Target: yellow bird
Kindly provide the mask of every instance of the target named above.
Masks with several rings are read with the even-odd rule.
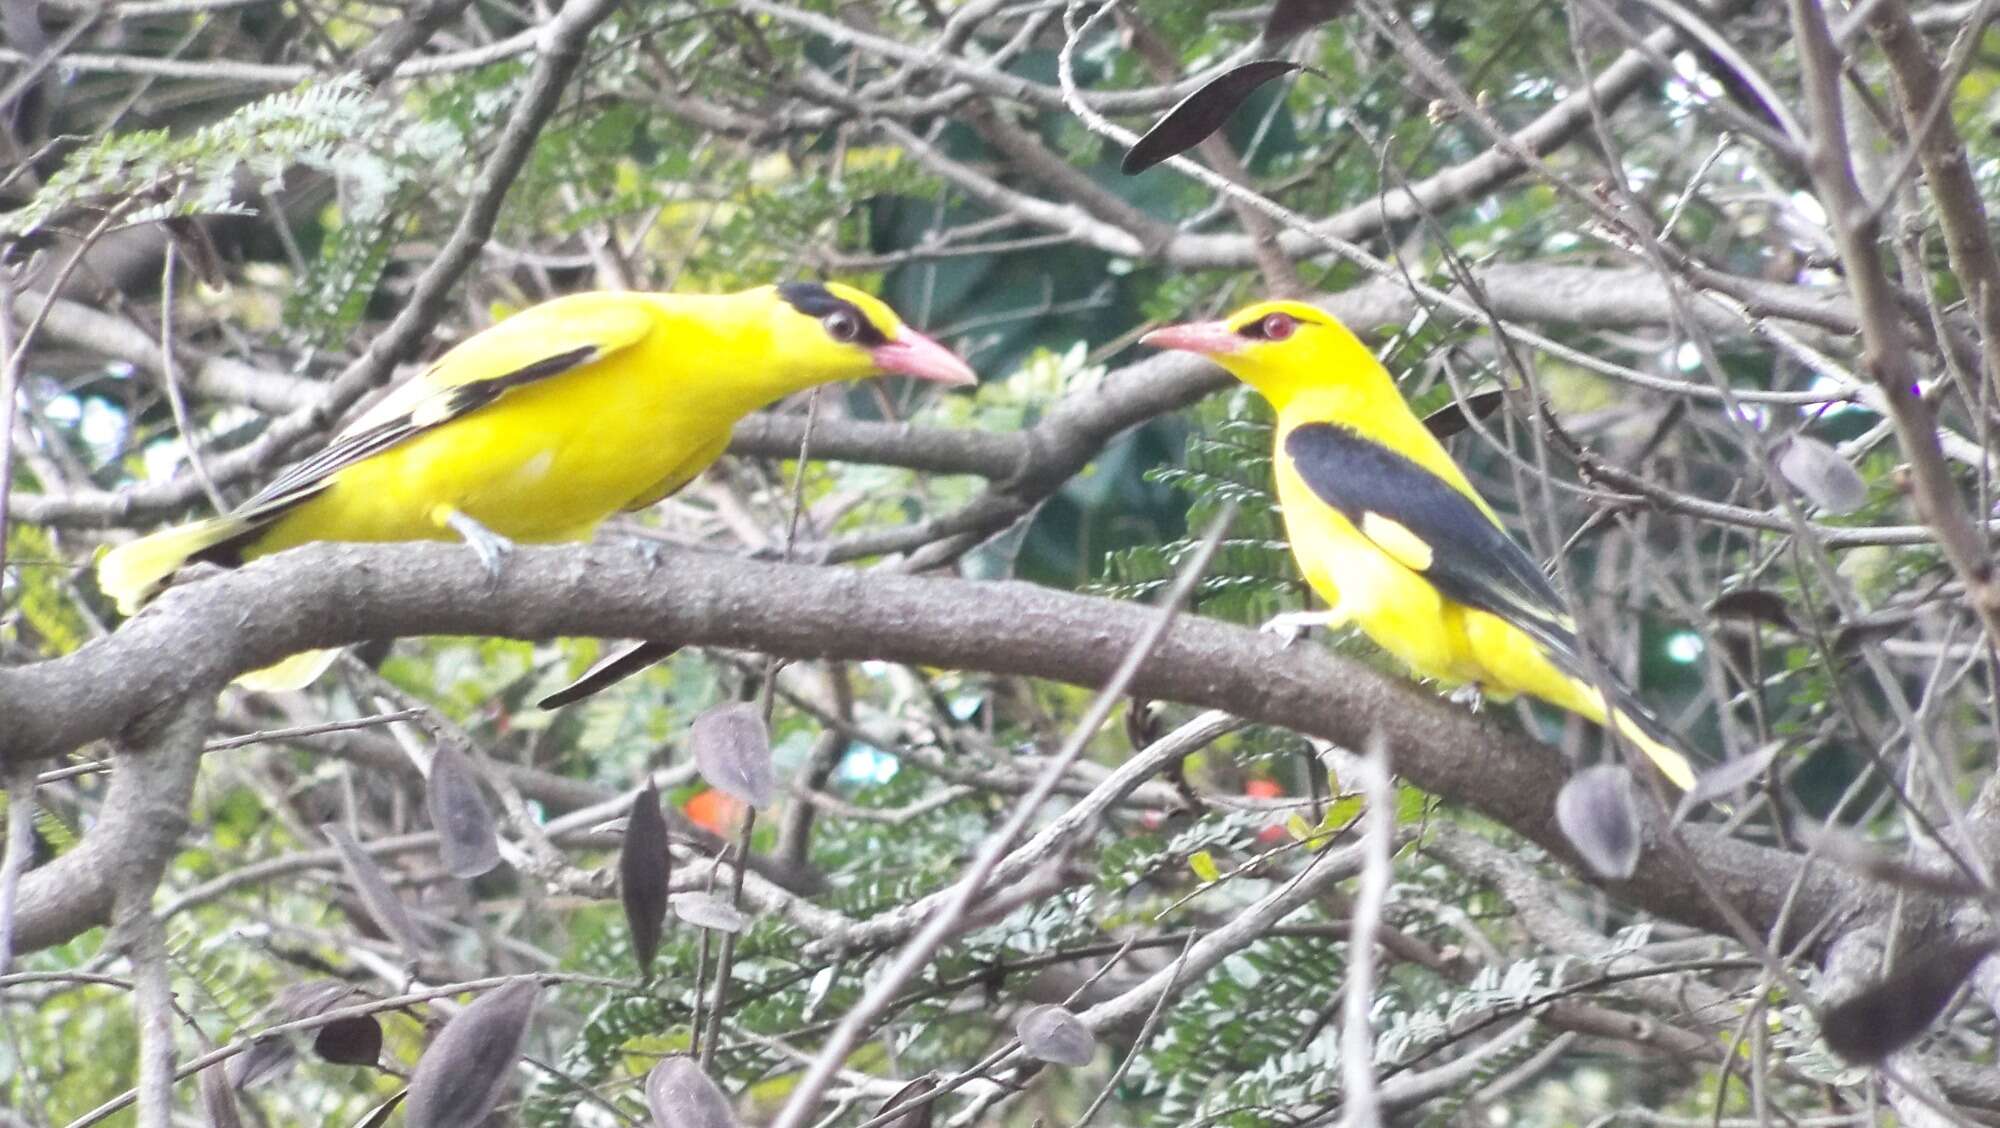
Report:
[[[722,454],[739,419],[790,394],[824,383],[892,372],[955,386],[975,383],[975,374],[954,352],[905,326],[885,302],[840,284],[790,283],[719,296],[599,291],[568,296],[531,307],[469,338],[389,394],[317,453],[293,465],[229,514],[158,532],[110,550],[98,563],[99,585],[130,616],[187,562],[232,566],[314,540],[387,541],[463,538],[496,574],[510,544],[583,540],[612,513],[649,506],[684,486]],[[335,652],[312,652],[247,677],[261,688],[304,685],[323,671]]]
[[[1274,459],[1278,498],[1295,558],[1329,611],[1282,616],[1271,625],[1282,630],[1354,624],[1418,676],[1504,700],[1524,693],[1601,724],[1608,720],[1682,790],[1692,787],[1696,775],[1669,731],[1622,685],[1597,683],[1597,673],[1581,655],[1572,618],[1542,570],[1510,534],[1407,403],[1377,358],[1335,318],[1304,302],[1267,301],[1244,308],[1224,320],[1164,327],[1141,338],[1143,344],[1206,355],[1269,400],[1278,413]]]

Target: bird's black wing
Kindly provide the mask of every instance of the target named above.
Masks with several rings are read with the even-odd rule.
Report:
[[[1576,663],[1574,625],[1548,578],[1520,545],[1465,493],[1408,457],[1336,423],[1310,423],[1294,428],[1284,439],[1284,450],[1300,477],[1320,500],[1343,514],[1356,529],[1389,556],[1427,578],[1446,598],[1503,618],[1545,645],[1564,666]]]

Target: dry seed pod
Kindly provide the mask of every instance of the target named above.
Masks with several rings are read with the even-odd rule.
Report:
[[[756,809],[768,806],[775,797],[776,783],[771,754],[770,735],[759,707],[747,702],[718,706],[705,711],[691,725],[690,738],[698,771],[711,786]]]
[[[1750,754],[1724,763],[1701,773],[1694,788],[1683,797],[1674,814],[1675,822],[1681,821],[1702,805],[1728,795],[1762,778],[1785,745],[1783,741],[1772,741]]]
[[[1777,459],[1777,467],[1782,476],[1824,512],[1836,515],[1851,513],[1861,508],[1867,501],[1866,482],[1832,446],[1808,436],[1798,433],[1789,439]]]
[[[343,825],[329,822],[321,830],[333,845],[370,916],[384,933],[398,942],[413,959],[421,955],[421,933],[402,902],[395,894],[387,878],[368,852],[364,850]]]
[[[476,772],[468,756],[452,740],[438,741],[426,785],[427,806],[434,827],[440,837],[440,858],[447,872],[460,879],[471,879],[490,871],[501,861],[494,818],[479,789]]]
[[[1081,1066],[1089,1064],[1095,1054],[1096,1044],[1094,1035],[1075,1015],[1060,1006],[1047,1004],[1031,1007],[1023,1012],[1017,1022],[1016,1031],[1024,1052],[1037,1060],[1065,1066]]]
[[[703,892],[688,892],[672,898],[672,906],[676,915],[682,920],[699,928],[733,934],[742,932],[748,926],[749,918],[737,908],[714,896]]]
[[[646,1097],[654,1128],[736,1128],[738,1123],[728,1098],[690,1056],[676,1055],[662,1059],[648,1074],[645,1084]]]
[[[879,1117],[907,1105],[915,1105],[882,1124],[879,1128],[932,1128],[936,1101],[924,1100],[939,1088],[935,1074],[928,1074],[911,1081],[895,1093],[876,1110],[875,1116]]]
[[[1598,876],[1620,880],[1629,879],[1636,868],[1641,845],[1630,771],[1619,765],[1597,765],[1576,774],[1565,784],[1558,796],[1556,810],[1559,827],[1585,863]]]
[[[424,1053],[411,1076],[405,1121],[409,1128],[466,1128],[479,1123],[498,1103],[519,1057],[539,995],[539,984],[532,978],[521,978],[487,993],[454,1016]]]
[[[211,1066],[200,1070],[198,1091],[209,1128],[242,1128],[242,1120],[233,1089],[224,1069]]]
[[[666,828],[656,787],[650,779],[635,798],[626,826],[619,859],[620,892],[636,962],[643,976],[649,974],[663,931],[671,874],[671,859]]]

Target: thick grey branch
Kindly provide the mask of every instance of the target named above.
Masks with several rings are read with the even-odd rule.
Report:
[[[1015,583],[985,583],[756,562],[715,554],[670,550],[654,565],[613,546],[516,552],[498,581],[491,581],[471,553],[449,545],[311,546],[173,591],[117,632],[61,659],[0,671],[0,724],[8,762],[47,757],[107,736],[186,699],[215,694],[232,676],[305,648],[416,634],[481,634],[528,638],[588,635],[748,648],[799,658],[878,659],[1101,685],[1150,619],[1149,608]],[[1571,857],[1551,814],[1565,769],[1554,750],[1361,665],[1311,648],[1284,648],[1250,630],[1192,618],[1177,625],[1134,681],[1135,695],[1215,708],[1358,748],[1376,728],[1387,734],[1397,768],[1415,785],[1492,817],[1563,858]],[[1686,832],[1692,859],[1758,928],[1770,927],[1794,878],[1803,882],[1789,927],[1800,934],[1835,915],[1871,909],[1870,894],[1821,866],[1803,875],[1796,857],[1692,828]],[[1666,916],[1713,929],[1720,924],[1712,905],[1671,852],[1652,846],[1633,881],[1611,887],[1620,897]],[[67,928],[38,919],[23,900],[24,948],[73,932],[85,919],[71,912]]]

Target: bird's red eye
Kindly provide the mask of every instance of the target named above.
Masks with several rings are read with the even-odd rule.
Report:
[[[845,310],[836,310],[825,317],[822,322],[828,334],[835,340],[842,343],[851,343],[860,337],[860,324],[856,317]]]
[[[1295,330],[1298,324],[1296,319],[1284,313],[1273,313],[1266,316],[1260,324],[1260,336],[1268,340],[1279,341],[1289,338]]]

